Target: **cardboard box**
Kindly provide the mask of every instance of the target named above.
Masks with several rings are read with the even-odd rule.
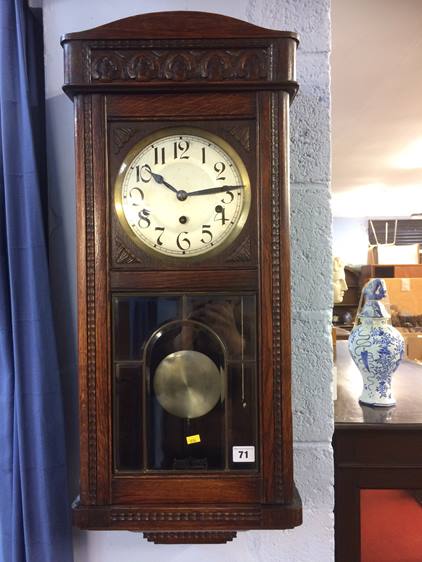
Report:
[[[407,333],[405,336],[405,353],[406,359],[420,363],[422,366],[422,333],[415,334],[411,334]]]

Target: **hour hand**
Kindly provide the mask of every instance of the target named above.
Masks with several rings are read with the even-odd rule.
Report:
[[[187,195],[189,196],[204,195],[223,192],[234,190],[236,189],[246,187],[242,184],[238,185],[225,185],[217,187],[203,189],[201,190],[196,190],[188,193]]]
[[[175,193],[179,192],[178,191],[177,189],[166,181],[162,175],[153,172],[148,164],[147,163],[144,167],[150,174],[154,180],[157,184],[161,184],[163,185]]]

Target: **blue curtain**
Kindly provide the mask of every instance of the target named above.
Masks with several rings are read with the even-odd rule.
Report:
[[[33,80],[27,80],[32,75],[28,62],[32,47],[28,42],[28,9],[22,0],[0,0],[0,532],[0,562],[72,562],[70,515],[67,487],[62,402],[49,290],[49,282],[40,189],[35,150],[31,105]]]

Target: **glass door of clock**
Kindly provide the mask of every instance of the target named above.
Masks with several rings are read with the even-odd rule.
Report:
[[[114,467],[116,472],[181,471],[211,471],[256,470],[258,466],[257,422],[257,371],[256,299],[254,294],[198,294],[150,295],[138,294],[114,294],[112,316],[113,321]]]

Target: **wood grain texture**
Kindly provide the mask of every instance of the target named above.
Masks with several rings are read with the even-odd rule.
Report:
[[[124,119],[150,120],[157,118],[162,121],[166,119],[183,119],[190,118],[194,115],[198,118],[211,118],[215,120],[218,116],[227,117],[251,118],[255,115],[254,96],[249,93],[228,93],[224,94],[218,92],[214,93],[199,93],[194,96],[187,94],[174,93],[170,101],[167,94],[157,94],[153,96],[107,95],[107,111],[109,120]]]
[[[296,33],[263,28],[238,19],[206,12],[184,11],[172,11],[143,14],[122,19],[82,32],[66,34],[61,38],[61,43],[72,40],[89,40],[96,39],[109,40],[115,38],[132,40],[136,38],[150,39],[159,38],[182,40],[188,38],[196,38],[201,40],[212,38],[232,37],[238,39],[286,37],[293,38],[297,43],[298,37]]]
[[[288,505],[276,504],[271,505],[249,504],[243,504],[233,505],[220,502],[218,506],[213,506],[208,504],[196,505],[185,504],[181,506],[162,505],[158,506],[144,505],[122,506],[118,505],[106,506],[91,506],[81,505],[78,501],[74,502],[73,508],[74,522],[82,528],[95,529],[108,529],[140,531],[170,531],[182,532],[204,530],[209,531],[265,529],[285,529],[292,528],[301,524],[301,502],[296,489],[292,503]]]
[[[71,96],[78,92],[97,91],[136,90],[140,88],[151,91],[167,90],[201,90],[205,84],[207,89],[227,90],[234,89],[265,89],[269,87],[284,88],[293,95],[296,91],[294,54],[298,41],[296,34],[263,29],[232,18],[197,12],[169,12],[157,14],[146,14],[111,23],[86,32],[65,35],[62,40],[66,61],[74,60],[76,64],[65,64],[65,89]]]
[[[110,497],[111,453],[111,425],[110,421],[111,401],[111,378],[107,375],[110,371],[110,350],[109,346],[110,330],[108,298],[109,291],[108,284],[108,246],[103,242],[104,231],[108,231],[108,207],[107,194],[105,190],[107,168],[105,143],[107,138],[105,132],[105,96],[94,95],[92,99],[93,146],[93,191],[94,205],[93,214],[94,222],[92,226],[94,238],[94,254],[90,257],[94,260],[91,266],[95,269],[94,276],[95,293],[94,298],[94,303],[96,318],[95,334],[96,342],[96,360],[95,383],[97,397],[96,412],[97,454],[97,503],[109,503]]]
[[[178,476],[174,475],[160,476],[150,474],[149,477],[141,476],[132,476],[128,478],[118,477],[113,478],[113,502],[119,505],[126,505],[143,503],[161,505],[167,504],[181,506],[185,503],[197,504],[202,503],[207,503],[211,505],[217,505],[222,499],[226,503],[236,504],[241,503],[257,503],[260,499],[260,478],[256,476],[251,476],[227,474],[188,475]]]
[[[234,271],[214,270],[198,271],[193,276],[191,271],[176,270],[174,271],[163,271],[159,277],[154,271],[134,272],[129,271],[115,272],[117,271],[110,272],[110,283],[113,290],[118,291],[141,291],[150,292],[154,291],[197,292],[204,292],[209,291],[220,292],[229,290],[234,292],[245,291],[254,291],[258,285],[258,278],[257,271],[253,269],[243,269]]]
[[[76,127],[75,132],[76,182],[77,187],[76,194],[76,212],[78,237],[77,241],[78,311],[78,363],[79,385],[79,416],[80,438],[80,489],[81,501],[86,504],[95,503],[96,495],[96,470],[90,474],[89,451],[96,455],[96,443],[89,445],[88,438],[90,422],[95,422],[95,416],[90,409],[89,386],[89,382],[92,378],[91,373],[92,365],[88,366],[88,347],[87,268],[87,240],[86,236],[87,210],[86,191],[91,189],[87,172],[91,168],[87,162],[92,158],[90,148],[90,135],[86,134],[86,129],[89,125],[88,120],[85,116],[90,110],[89,101],[81,97],[76,97],[74,106]]]
[[[284,92],[279,92],[273,101],[280,111],[278,118],[274,124],[280,131],[278,150],[279,180],[279,194],[278,209],[280,224],[280,234],[279,249],[281,274],[280,279],[279,294],[273,298],[273,311],[278,305],[278,299],[281,304],[279,311],[280,334],[276,336],[280,343],[279,376],[276,376],[276,386],[274,399],[280,418],[275,422],[280,424],[275,433],[282,436],[275,445],[278,452],[279,466],[276,470],[276,492],[279,498],[288,503],[292,501],[294,492],[293,473],[293,450],[292,417],[291,352],[291,285],[290,230],[290,197],[289,178],[290,174],[289,157],[289,96]]]
[[[94,193],[93,160],[92,98],[85,98],[83,119],[84,137],[83,142],[85,151],[84,160],[85,165],[84,174],[85,199],[83,203],[85,210],[86,229],[84,235],[86,250],[85,261],[79,265],[86,269],[86,289],[81,287],[81,295],[85,295],[85,301],[80,302],[80,306],[86,310],[86,340],[82,345],[81,351],[84,356],[86,353],[87,369],[86,373],[87,411],[88,420],[87,433],[81,437],[88,445],[82,449],[86,456],[80,461],[88,466],[88,481],[87,485],[90,502],[96,503],[97,499],[97,404],[96,363],[97,356],[96,347],[96,337],[95,274]]]
[[[275,431],[273,399],[274,379],[273,350],[272,346],[273,338],[272,309],[272,228],[271,193],[272,167],[267,164],[272,162],[271,147],[269,137],[271,129],[270,94],[265,92],[259,96],[259,123],[256,153],[259,164],[258,168],[259,174],[258,182],[261,187],[260,198],[260,276],[259,307],[262,312],[260,316],[260,360],[262,367],[262,376],[260,382],[260,404],[271,404],[271,407],[265,407],[261,409],[261,431],[265,438],[261,443],[262,465],[264,477],[263,483],[265,502],[274,502],[274,469]]]

